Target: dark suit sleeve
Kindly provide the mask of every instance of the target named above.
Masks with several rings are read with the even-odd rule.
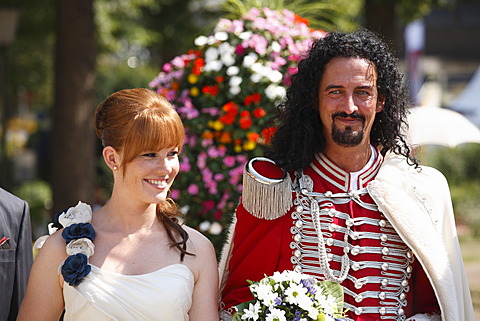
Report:
[[[13,290],[8,321],[15,321],[22,300],[24,296],[31,267],[33,262],[32,249],[32,238],[29,208],[28,204],[23,200],[23,208],[18,209],[19,213],[18,214],[20,222],[19,227],[16,253],[15,270]]]

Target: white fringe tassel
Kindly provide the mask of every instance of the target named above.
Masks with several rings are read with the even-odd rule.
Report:
[[[272,220],[281,217],[289,211],[293,204],[292,200],[291,181],[290,175],[287,174],[285,179],[279,182],[272,183],[265,180],[257,180],[248,173],[245,166],[243,178],[242,204],[246,210],[256,217],[261,219]]]

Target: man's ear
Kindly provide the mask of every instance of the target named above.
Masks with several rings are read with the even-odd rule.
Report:
[[[379,95],[378,100],[377,98],[377,102],[376,111],[377,113],[382,111],[384,106],[385,102],[386,99],[384,95]]]
[[[115,149],[114,148],[110,146],[106,146],[103,150],[102,154],[106,164],[110,168],[114,171],[117,170],[120,166],[120,161],[119,156]]]

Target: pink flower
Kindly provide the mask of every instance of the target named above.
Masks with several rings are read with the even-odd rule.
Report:
[[[167,63],[165,63],[162,68],[163,71],[167,73],[171,71],[172,69],[172,68],[171,64]]]
[[[189,163],[189,158],[186,156],[182,156],[182,159],[180,165],[180,171],[183,172],[189,172],[191,170],[190,161]]]
[[[187,192],[192,195],[194,195],[198,194],[199,189],[197,185],[195,184],[190,184],[187,189]]]
[[[226,156],[223,160],[223,164],[224,162],[225,166],[229,167],[233,167],[235,165],[235,161],[236,161],[234,156]]]
[[[244,25],[243,21],[239,20],[233,20],[230,28],[228,31],[233,33],[235,34],[239,34],[244,31]]]
[[[219,181],[223,180],[225,177],[223,174],[219,173],[218,173],[214,175],[214,180],[218,182]]]
[[[180,193],[181,192],[177,189],[172,189],[171,192],[170,197],[175,200],[178,199],[179,199]]]

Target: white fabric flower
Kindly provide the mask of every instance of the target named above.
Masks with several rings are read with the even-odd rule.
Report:
[[[40,237],[34,242],[33,249],[33,251],[40,250],[43,246],[45,242],[50,235],[44,235]]]
[[[94,245],[92,241],[90,239],[86,238],[79,238],[81,239],[76,239],[69,242],[66,247],[66,251],[68,255],[74,255],[78,253],[81,253],[89,257],[94,254]]]
[[[90,223],[92,218],[92,211],[90,205],[80,202],[76,206],[68,209],[67,212],[62,213],[59,217],[59,222],[64,228],[69,226],[73,224],[84,223]]]

